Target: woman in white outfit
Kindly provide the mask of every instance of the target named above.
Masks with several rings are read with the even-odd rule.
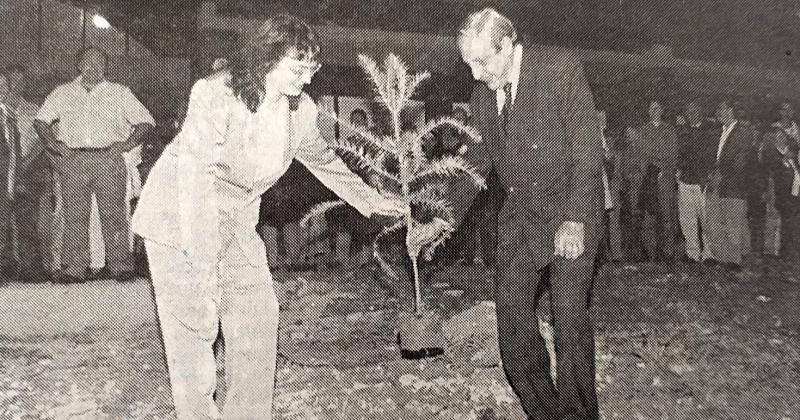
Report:
[[[174,142],[167,147],[149,175],[133,219],[133,230],[145,239],[177,415],[178,419],[270,419],[275,371],[278,318],[278,305],[267,263],[264,243],[255,231],[261,195],[282,176],[293,159],[299,159],[320,181],[367,216],[378,214],[398,216],[405,210],[399,202],[387,200],[348,170],[345,164],[328,148],[317,127],[317,106],[302,90],[321,66],[315,61],[319,48],[315,34],[304,22],[292,16],[280,15],[268,19],[253,38],[233,57],[228,68],[195,83],[190,96],[186,121]],[[212,346],[221,323],[226,343],[226,369],[227,397],[222,411],[215,405],[216,373]]]

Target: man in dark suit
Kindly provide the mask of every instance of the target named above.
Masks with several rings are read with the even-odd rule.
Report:
[[[748,248],[745,242],[748,236],[747,203],[748,186],[751,180],[747,172],[743,170],[751,153],[754,135],[753,130],[736,119],[731,101],[723,101],[718,104],[716,115],[722,126],[719,132],[719,140],[716,151],[716,166],[706,190],[706,222],[710,252],[713,257],[712,263],[718,261],[723,263],[732,271],[741,271],[741,258]]]
[[[593,267],[602,221],[603,205],[601,132],[591,94],[578,58],[564,51],[534,49],[519,43],[513,24],[493,9],[485,9],[470,15],[462,27],[458,40],[462,55],[478,83],[474,89],[471,104],[475,125],[481,131],[483,142],[470,147],[465,156],[484,175],[495,168],[508,195],[498,219],[498,271],[495,294],[501,356],[507,377],[529,418],[538,420],[599,418],[595,387],[594,342],[588,304],[592,285]],[[544,274],[548,269],[557,361],[557,379],[555,387],[549,373],[549,356],[537,325],[536,302]],[[459,182],[453,192],[456,220],[460,220],[477,193],[476,189]]]

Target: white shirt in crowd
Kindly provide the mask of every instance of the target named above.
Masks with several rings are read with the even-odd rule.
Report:
[[[2,175],[6,177],[5,194],[10,197],[13,196],[14,188],[14,177],[12,176],[15,172],[17,164],[18,158],[11,130],[11,125],[9,121],[11,117],[11,113],[8,107],[4,103],[0,103],[0,134],[5,142],[9,155],[9,159],[7,173]]]
[[[783,128],[787,135],[793,139],[798,142],[800,142],[800,127],[799,129],[797,123],[793,121],[791,125],[787,128],[782,126],[778,123],[779,127]]]
[[[734,121],[733,123],[728,126],[723,127],[723,130],[720,139],[716,156],[718,161],[720,159],[721,153],[728,138],[730,134],[738,123],[738,121]]]
[[[605,209],[608,210],[614,208],[614,203],[610,188],[610,184],[607,172],[606,173],[605,165],[603,165],[602,178],[604,188],[605,202]],[[606,138],[604,134],[601,134],[602,146],[604,153],[606,157],[610,156],[610,152],[608,147]]]
[[[510,71],[509,77],[511,85],[511,90],[512,104],[516,101],[516,97],[518,88],[521,69],[521,63],[523,50],[522,44],[518,44],[514,49],[512,61],[512,67]],[[497,105],[498,115],[500,115],[505,104],[505,92],[502,87],[496,90]]]
[[[81,83],[81,76],[71,82],[61,85],[48,95],[38,113],[36,119],[49,123],[59,120],[58,140],[66,144],[68,148],[103,148],[117,142],[127,141],[134,125],[142,123],[155,124],[152,116],[127,87],[116,83],[104,81],[88,91]]]

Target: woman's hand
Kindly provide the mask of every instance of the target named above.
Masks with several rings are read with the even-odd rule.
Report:
[[[410,206],[398,198],[392,198],[384,196],[374,204],[373,213],[386,216],[395,217],[404,217],[405,215],[410,213]]]

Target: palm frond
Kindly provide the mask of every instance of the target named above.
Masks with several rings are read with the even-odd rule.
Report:
[[[422,138],[440,127],[448,126],[467,136],[472,142],[477,143],[483,141],[479,131],[473,127],[465,124],[451,117],[443,117],[430,121],[419,131],[418,136],[419,137],[418,141],[422,141]]]
[[[329,143],[329,147],[345,155],[345,159],[356,165],[359,169],[374,173],[380,176],[384,179],[399,185],[401,182],[398,176],[387,171],[383,165],[383,155],[379,153],[372,157],[366,150],[364,146],[355,145],[351,142],[344,141],[344,142],[337,141]]]
[[[451,223],[454,221],[454,217],[452,204],[445,199],[441,197],[417,195],[412,198],[411,203],[428,211],[430,216],[434,217],[438,217]]]
[[[385,66],[387,99],[387,106],[393,114],[399,114],[405,104],[405,99],[408,86],[408,73],[406,65],[399,57],[394,54],[388,54],[384,63]]]
[[[429,78],[430,78],[430,73],[426,71],[425,72],[419,73],[412,76],[408,76],[407,89],[404,96],[404,100],[406,101],[410,100],[413,95],[421,83]]]
[[[299,222],[301,227],[306,228],[308,227],[310,222],[314,219],[322,216],[330,210],[339,207],[347,205],[343,200],[336,200],[334,201],[329,201],[317,204],[318,205],[313,206]]]
[[[386,74],[381,71],[375,61],[371,58],[365,55],[359,54],[359,62],[361,66],[367,74],[373,85],[376,97],[382,103],[387,104],[388,97],[388,93],[386,89],[387,83],[387,79]]]
[[[447,230],[429,245],[424,252],[425,259],[430,262],[433,258],[434,253],[437,248],[442,245],[445,241],[451,237],[451,234],[449,230]]]
[[[412,186],[409,190],[412,197],[416,196],[420,194],[427,196],[429,195],[433,195],[437,197],[444,197],[448,190],[445,184],[441,182],[428,182],[430,183],[420,184],[416,189],[417,185]]]
[[[414,183],[418,182],[423,178],[435,176],[439,176],[443,177],[450,176],[465,175],[477,186],[481,189],[486,189],[486,180],[480,174],[475,167],[459,156],[448,156],[432,162],[425,168],[414,175]]]

